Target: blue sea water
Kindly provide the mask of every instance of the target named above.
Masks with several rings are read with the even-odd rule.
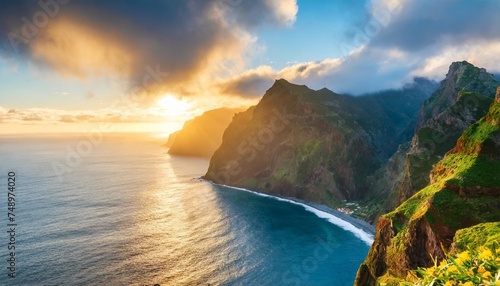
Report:
[[[150,285],[157,284],[168,285],[352,285],[358,267],[368,253],[369,243],[360,231],[347,231],[345,223],[333,224],[326,214],[315,213],[300,205],[223,186],[216,186],[198,179],[207,169],[209,160],[169,156],[161,145],[165,140],[146,134],[107,134],[89,139],[82,135],[0,136],[0,218],[0,285]],[[16,278],[8,278],[9,236],[7,224],[7,172],[16,173],[16,256]]]

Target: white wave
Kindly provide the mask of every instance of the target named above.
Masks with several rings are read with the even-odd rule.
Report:
[[[370,246],[371,246],[374,240],[374,236],[370,234],[348,222],[334,215],[299,202],[292,200],[261,193],[242,188],[227,185],[215,184],[229,188],[240,190],[252,193],[259,196],[271,198],[277,200],[286,202],[302,206],[308,211],[313,213],[317,216],[321,218],[325,219],[331,223],[343,229],[352,233],[357,237]]]

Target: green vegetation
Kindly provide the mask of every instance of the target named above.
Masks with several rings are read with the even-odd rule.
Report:
[[[470,82],[474,81],[475,77],[476,79],[480,71],[478,69],[471,65],[466,62],[465,63],[469,64],[465,66],[463,73],[459,79],[458,74],[455,75],[455,81],[458,84],[464,85]]]
[[[450,135],[449,129],[444,132],[433,129],[429,127],[424,127],[419,130],[417,134],[419,143],[422,144],[425,149],[431,154],[445,154],[455,144],[457,139],[459,135],[455,137]],[[456,132],[450,134],[457,133]]]
[[[366,201],[356,202],[359,204],[359,208],[354,210],[354,211],[351,215],[356,218],[367,221],[369,221],[372,216],[382,207],[382,203],[383,203],[381,199],[375,199],[372,201],[367,203]]]
[[[500,212],[490,197],[480,196],[469,193],[466,200],[458,191],[448,189],[446,186],[493,188],[500,186],[500,177],[497,172],[500,168],[500,161],[482,156],[478,153],[482,144],[490,138],[494,132],[498,132],[499,128],[498,124],[493,125],[484,118],[477,123],[468,128],[460,138],[458,145],[471,146],[468,142],[473,142],[475,147],[471,149],[459,149],[447,155],[434,169],[436,183],[425,188],[406,201],[392,212],[384,216],[392,220],[395,226],[396,233],[400,232],[404,224],[425,214],[427,219],[431,224],[438,222],[458,230],[463,225],[472,224],[487,221],[494,221],[500,218]],[[500,104],[493,104],[491,110],[496,111]],[[433,208],[432,212],[427,210]]]
[[[435,180],[447,179],[450,184],[462,187],[480,186],[488,188],[496,187],[500,186],[500,176],[498,176],[498,170],[500,170],[500,161],[494,157],[490,158],[489,154],[480,154],[488,151],[483,150],[488,144],[494,145],[491,139],[494,136],[498,136],[500,129],[499,123],[493,121],[500,113],[498,112],[500,104],[493,104],[487,117],[481,119],[466,130],[460,138],[454,151],[447,155],[435,168],[433,173],[436,174]],[[491,150],[492,154],[499,151]]]
[[[413,286],[413,283],[408,282],[403,279],[397,278],[386,274],[386,275],[383,276],[379,278],[379,286]]]
[[[408,155],[408,161],[409,173],[412,187],[419,189],[424,187],[430,182],[426,179],[429,173],[433,168],[433,165],[439,162],[443,155],[455,146],[457,141],[463,133],[463,127],[457,126],[448,122],[451,119],[464,123],[477,120],[486,115],[491,104],[492,99],[477,93],[468,91],[460,91],[458,95],[458,100],[449,107],[444,110],[437,119],[433,119],[430,124],[420,129],[417,133],[417,141],[416,150]],[[474,130],[470,131],[474,136],[475,141],[469,140],[465,142],[474,142],[468,144],[469,153],[475,153],[475,147],[477,147],[477,142],[481,142],[493,132],[497,130],[491,123],[484,127],[482,123],[476,125],[481,127],[478,133]]]
[[[497,122],[494,124],[498,124],[498,120],[500,120],[500,103],[497,102],[491,106],[489,111],[488,113],[487,120],[490,122]]]
[[[492,133],[500,131],[500,126],[487,122],[484,117],[481,121],[473,125],[463,134],[464,140],[466,140],[468,144],[465,147],[465,152],[469,153],[474,151],[473,147],[477,146],[477,144],[482,142],[488,139]]]
[[[391,219],[395,219],[403,217],[408,221],[416,214],[420,214],[427,209],[427,203],[437,191],[441,190],[440,189],[438,184],[434,184],[425,188],[413,196],[402,204],[392,212],[385,215],[386,218]]]
[[[436,259],[433,266],[426,268],[420,268],[414,272],[420,278],[415,281],[414,285],[421,286],[428,285],[443,286],[462,285],[466,286],[483,285],[500,285],[500,250],[497,245],[490,248],[485,247],[481,247],[464,251],[455,255],[450,255],[445,259],[439,262]]]
[[[286,177],[293,177],[293,168],[292,168],[289,166],[285,167],[282,167],[274,170],[272,174],[273,178],[275,182],[279,182],[281,180]]]
[[[496,209],[495,206],[490,197],[486,196],[475,196],[465,199],[456,192],[448,189],[442,189],[433,196],[432,208],[433,206],[433,211],[426,214],[427,219],[431,225],[440,224],[456,230],[468,225],[472,225],[483,222],[489,222],[497,220],[500,216],[500,210]]]
[[[496,246],[500,251],[500,222],[496,222],[486,223],[479,224],[475,226],[468,228],[462,229],[457,232],[454,238],[454,249],[457,251],[464,251],[468,249],[477,249],[481,247],[491,248]]]
[[[451,178],[447,182],[450,184],[462,187],[483,186],[481,187],[490,188],[500,186],[500,176],[498,176],[498,170],[500,170],[500,161],[477,156],[458,154],[449,154],[440,164],[438,167],[444,167],[446,173],[440,175],[441,179]]]
[[[433,258],[433,265],[429,267],[423,267],[411,272],[405,279],[394,277],[387,273],[378,279],[378,285],[393,286],[416,286],[441,285],[445,286],[450,285],[500,285],[500,222],[478,224],[473,227],[463,229],[458,231],[454,239],[454,243],[455,251],[450,252],[445,259],[439,261]],[[400,239],[399,235],[394,239]]]
[[[382,242],[375,241],[376,249],[385,248],[385,270],[381,276],[375,278],[380,285],[497,285],[500,275],[500,261],[498,254],[500,240],[500,211],[498,199],[498,190],[500,186],[500,177],[497,173],[500,169],[499,150],[493,138],[499,138],[498,108],[499,104],[493,104],[487,116],[470,126],[462,135],[453,149],[434,167],[431,176],[434,183],[424,188],[391,212],[382,217],[390,222],[390,228],[384,227],[383,232],[393,231],[390,240],[382,246],[377,244]],[[446,258],[438,264],[438,259],[429,260],[425,253],[441,257],[446,254]],[[375,261],[376,253],[370,253],[368,261]],[[412,272],[411,265],[424,267]],[[463,251],[457,256],[453,255],[458,251]]]
[[[459,230],[454,237],[453,250],[447,256],[447,258],[439,262],[436,259],[433,266],[426,268],[420,268],[414,272],[416,279],[412,283],[400,281],[396,283],[386,285],[475,285],[500,285],[500,222],[492,222],[490,223],[482,223],[472,227]]]
[[[318,158],[310,158],[320,155],[321,148],[324,142],[320,139],[311,139],[311,140],[302,145],[298,147],[298,161],[301,162],[317,159]]]
[[[384,91],[363,96],[340,95],[326,89],[315,91],[303,85],[295,85],[283,80],[277,80],[251,112],[245,112],[235,116],[224,133],[223,142],[212,158],[206,178],[217,181],[221,179],[213,175],[225,170],[228,162],[237,162],[242,171],[238,176],[232,176],[225,183],[279,193],[280,195],[295,196],[332,207],[338,207],[342,199],[357,200],[365,198],[372,189],[367,187],[368,177],[381,167],[384,163],[411,134],[412,130],[411,125],[422,103],[436,87],[437,83],[423,79],[419,79],[401,89]],[[370,207],[365,211],[360,211],[356,214],[367,220],[380,207],[381,202]],[[269,129],[270,125],[278,131],[273,132],[272,143],[263,143],[260,134]],[[399,136],[404,133],[406,137]]]

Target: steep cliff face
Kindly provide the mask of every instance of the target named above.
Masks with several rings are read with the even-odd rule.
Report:
[[[215,151],[221,144],[224,131],[230,123],[235,113],[243,111],[242,109],[221,108],[208,111],[185,123],[182,129],[170,135],[168,142],[164,145],[170,148],[168,154],[187,156],[211,157]]]
[[[334,206],[342,199],[357,199],[364,195],[367,176],[382,165],[402,141],[394,134],[402,134],[417,111],[415,107],[426,98],[432,82],[422,80],[399,91],[382,93],[358,98],[337,94],[326,89],[314,91],[304,86],[294,85],[279,79],[267,92],[255,108],[246,112],[244,118],[235,118],[224,134],[223,142],[212,158],[209,169],[205,177],[215,182],[254,189],[286,196],[290,196]],[[407,94],[406,98],[400,94]]]
[[[400,178],[396,184],[382,185],[383,190],[377,192],[390,194],[381,211],[386,213],[403,202],[429,183],[429,174],[435,164],[454,146],[456,141],[467,127],[485,115],[494,99],[496,90],[500,83],[490,74],[483,69],[477,68],[466,62],[455,62],[450,67],[446,78],[441,82],[440,86],[423,105],[420,111],[416,127],[416,132],[411,141],[403,167],[399,167],[398,170],[404,170],[403,175],[391,174],[391,176]],[[382,177],[376,177],[375,181],[385,180],[386,173],[391,173],[391,170],[385,170]]]
[[[496,92],[495,101],[496,102],[498,102],[496,103],[500,102],[500,87],[498,87]]]
[[[452,242],[462,241],[460,247],[464,247],[464,238],[469,231],[462,231],[460,237],[455,237],[457,231],[487,222],[500,222],[500,178],[497,173],[500,168],[500,102],[492,104],[487,115],[471,126],[462,134],[455,146],[432,170],[430,184],[406,201],[392,212],[382,216],[378,222],[375,240],[365,261],[360,268],[356,280],[356,285],[374,285],[379,282],[394,283],[399,280],[411,280],[410,271],[419,267],[430,267],[433,263],[431,256],[441,260],[452,248]]]
[[[369,119],[360,121],[363,127],[372,138],[378,148],[384,152],[384,156],[388,158],[396,152],[401,142],[405,142],[411,139],[414,134],[413,129],[417,119],[416,112],[421,105],[439,86],[437,82],[432,81],[422,78],[415,78],[413,83],[405,85],[403,88],[394,90],[387,90],[372,94],[361,96],[354,99],[357,105],[370,115]]]
[[[428,120],[436,117],[446,109],[451,106],[457,101],[459,92],[463,90],[482,94],[488,97],[494,96],[499,83],[492,74],[488,73],[484,68],[478,68],[466,61],[460,62],[453,62],[450,66],[445,78],[438,89],[429,99],[425,101],[419,113],[419,117],[415,129],[416,132],[426,124]]]
[[[376,167],[378,159],[370,155],[376,151],[369,143],[370,139],[364,131],[349,114],[349,98],[326,90],[314,91],[304,86],[293,85],[283,80],[277,80],[253,111],[252,117],[249,121],[235,120],[225,133],[223,143],[213,156],[206,177],[214,182],[268,191],[277,194],[326,203],[334,199],[344,199],[356,196],[356,187],[359,183],[359,177],[354,177],[354,169],[366,174]]]

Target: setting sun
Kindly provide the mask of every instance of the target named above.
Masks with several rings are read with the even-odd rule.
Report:
[[[168,115],[179,115],[184,113],[192,108],[192,105],[187,102],[186,101],[177,99],[175,96],[171,95],[166,95],[158,101],[158,106],[165,110]]]

